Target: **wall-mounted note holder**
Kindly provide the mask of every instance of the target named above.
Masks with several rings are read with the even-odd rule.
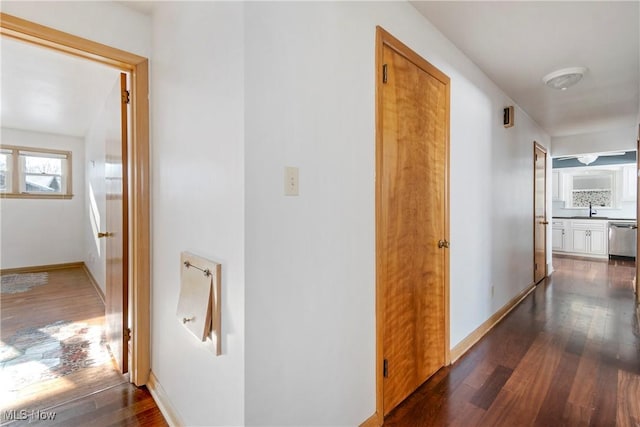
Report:
[[[217,263],[187,252],[181,252],[181,283],[177,314],[179,321],[201,341],[205,341],[208,335],[213,331],[216,356],[221,354],[221,314],[220,310],[221,304],[221,265]]]

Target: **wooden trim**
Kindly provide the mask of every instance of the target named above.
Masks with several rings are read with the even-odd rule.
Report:
[[[453,348],[451,351],[452,364],[455,362],[469,350],[479,341],[495,326],[527,297],[535,288],[536,284],[531,282],[527,287],[507,303],[484,322],[476,329]]]
[[[70,263],[65,263],[45,265],[31,266],[4,269],[0,269],[0,275],[17,274],[29,273],[38,272],[43,272],[52,270],[56,270],[72,268],[82,268],[85,264],[82,262],[72,262]]]
[[[375,196],[375,220],[376,270],[375,302],[376,322],[376,352],[375,367],[376,389],[376,413],[383,417],[384,412],[383,397],[383,378],[381,374],[384,356],[383,351],[383,315],[384,309],[382,301],[383,288],[381,279],[386,276],[381,249],[383,244],[382,237],[384,231],[381,226],[382,208],[379,201],[382,195],[382,183],[379,176],[379,171],[382,171],[382,150],[383,146],[382,109],[382,87],[383,73],[382,69],[384,46],[384,31],[379,25],[376,29],[375,88],[375,125],[376,129],[375,136],[376,163]]]
[[[42,148],[35,146],[21,146],[4,144],[0,144],[0,149],[13,150],[24,151],[28,151],[36,153],[55,154],[69,156],[73,151],[67,150],[62,150],[54,149]]]
[[[149,61],[145,59],[136,65],[131,77],[132,83],[132,142],[130,147],[129,172],[129,199],[131,212],[129,241],[131,246],[130,263],[130,302],[132,309],[130,316],[132,323],[131,327],[134,332],[131,343],[132,362],[130,366],[130,374],[134,383],[139,386],[146,383],[151,370],[150,359],[150,267],[151,263],[150,252],[150,196],[149,111]]]
[[[129,226],[131,231],[129,235],[132,252],[129,259],[130,299],[132,330],[130,374],[131,381],[139,387],[147,382],[150,370],[150,298],[150,238],[149,234],[150,214],[149,199],[150,195],[149,176],[149,107],[148,102],[149,74],[148,59],[143,57],[12,16],[4,13],[0,13],[0,34],[83,58],[112,66],[131,73],[132,89],[131,105],[132,113],[130,150],[131,158],[127,166],[130,177],[128,188],[129,192],[129,203],[132,208]]]
[[[383,329],[382,278],[386,276],[381,251],[383,231],[381,227],[382,208],[379,202],[382,192],[382,182],[378,178],[382,169],[382,137],[383,133],[382,112],[382,78],[383,50],[386,45],[418,67],[426,71],[446,86],[446,102],[445,173],[444,239],[450,241],[450,78],[381,27],[376,26],[376,56],[375,60],[376,94],[375,118],[376,134],[375,138],[376,156],[375,208],[376,222],[376,301],[375,305],[376,315],[376,412],[378,419],[378,425],[382,425],[384,416],[382,367],[383,361]],[[450,253],[447,249],[445,253],[444,280],[444,345],[443,349],[445,366],[451,363],[450,340]]]
[[[186,425],[182,420],[178,413],[174,408],[169,399],[168,396],[156,377],[153,372],[150,372],[147,384],[146,385],[154,400],[168,424],[172,427],[184,426]]]
[[[381,44],[378,49],[376,49],[377,54],[380,54],[380,60],[382,60],[382,46],[386,46],[392,49],[418,67],[422,69],[445,85],[450,85],[450,78],[445,74],[427,61],[414,51],[392,35],[381,27],[377,25],[377,41]],[[377,83],[381,81],[381,79],[377,79]],[[382,72],[378,69],[381,67],[377,67],[377,71]]]
[[[70,54],[128,71],[135,70],[135,65],[147,59],[140,56],[115,48],[60,31],[4,13],[0,13],[0,34],[23,41],[35,44],[65,53]]]
[[[445,163],[444,167],[445,183],[445,201],[444,214],[445,240],[450,241],[450,154],[450,78],[446,76],[446,110]],[[444,311],[445,323],[444,327],[445,339],[444,347],[445,355],[444,359],[446,366],[451,364],[450,337],[450,251],[447,247],[445,250],[445,265],[444,269],[445,273],[444,282]]]
[[[51,194],[21,193],[0,193],[0,198],[5,199],[51,199],[70,200],[75,196],[72,194]]]
[[[97,281],[86,264],[86,263],[82,262],[82,267],[89,278],[89,279],[91,283],[94,287],[101,300],[104,306],[105,304],[106,306],[106,299],[104,293],[100,287]]]
[[[73,158],[72,151],[43,148],[32,146],[18,146],[14,145],[0,144],[0,149],[11,151],[11,191],[0,193],[0,198],[53,199],[71,199],[73,196]],[[65,179],[65,193],[55,194],[32,192],[21,192],[22,174],[26,174],[20,166],[20,151],[26,152],[58,155],[65,157],[66,165],[66,173],[61,173],[61,178]]]
[[[382,420],[379,419],[378,413],[377,412],[372,415],[369,418],[359,425],[359,427],[381,427],[383,423],[382,424]]]

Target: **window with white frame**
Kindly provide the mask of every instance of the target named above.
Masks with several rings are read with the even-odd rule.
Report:
[[[68,198],[72,197],[71,188],[71,152],[65,151],[34,148],[9,146],[1,146],[0,151],[0,195],[5,197],[44,198]]]

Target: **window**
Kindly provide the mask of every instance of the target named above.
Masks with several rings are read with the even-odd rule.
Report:
[[[12,151],[5,149],[0,149],[0,192],[5,193],[11,191],[11,178],[12,174],[11,170],[12,160]]]
[[[604,207],[609,208],[614,207],[614,177],[612,172],[608,171],[596,171],[598,172],[576,174],[572,176],[572,192],[571,197],[572,207],[577,208],[588,208],[590,203],[595,207]]]
[[[2,146],[0,150],[0,196],[5,197],[28,198],[71,198],[71,152],[63,151],[24,147]]]

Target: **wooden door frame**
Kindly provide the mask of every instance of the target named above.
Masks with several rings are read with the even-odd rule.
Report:
[[[132,108],[131,137],[127,167],[129,175],[129,272],[130,318],[132,319],[131,356],[129,371],[131,382],[139,386],[143,385],[147,382],[150,371],[150,256],[149,151],[149,96],[148,59],[134,54],[0,12],[0,34],[16,39],[111,66],[119,70],[129,72],[131,76],[132,90],[131,104]]]
[[[636,147],[636,177],[635,177],[637,185],[636,194],[637,197],[636,202],[636,224],[640,216],[640,158],[638,157],[640,154],[640,124],[638,124],[638,133]],[[636,273],[635,284],[636,304],[640,306],[640,264],[639,260],[640,248],[640,233],[637,233],[636,248]],[[636,313],[638,317],[638,321],[640,322],[640,307],[636,307]]]
[[[379,425],[383,424],[384,415],[383,406],[383,374],[382,370],[383,362],[383,311],[382,290],[383,266],[380,250],[382,234],[381,224],[382,210],[381,200],[382,190],[381,174],[382,168],[382,153],[383,135],[382,108],[383,52],[386,45],[422,69],[427,70],[435,76],[442,76],[443,81],[446,85],[446,113],[444,183],[445,204],[444,209],[445,222],[443,238],[449,241],[450,237],[450,82],[448,77],[404,44],[381,27],[377,25],[376,30],[376,110],[376,182],[375,186],[376,242],[376,370],[376,414],[369,419]],[[445,250],[444,273],[444,366],[450,365],[450,257],[449,250]]]
[[[544,193],[544,221],[548,221],[547,214],[548,211],[547,206],[547,155],[548,153],[546,148],[536,141],[534,141],[533,146],[533,264],[534,268],[533,273],[533,282],[536,283],[535,271],[536,255],[535,239],[536,231],[536,212],[535,208],[536,186],[536,149],[538,149],[544,153],[545,159],[544,180],[545,178]],[[547,249],[547,228],[545,225],[544,240],[544,252],[545,256],[544,265],[544,276],[542,280],[548,276],[547,260],[548,256]]]

